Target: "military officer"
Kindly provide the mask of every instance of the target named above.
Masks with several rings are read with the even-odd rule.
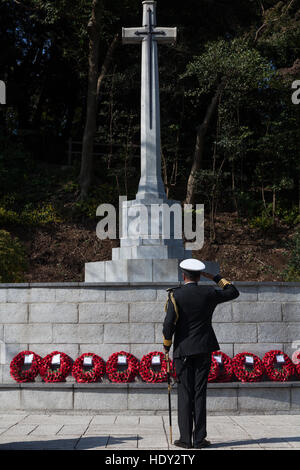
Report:
[[[186,259],[179,264],[183,274],[183,285],[168,289],[168,298],[165,309],[166,314],[163,326],[163,344],[165,352],[168,352],[172,344],[172,338],[174,334],[173,356],[178,380],[178,421],[180,436],[179,440],[175,441],[174,445],[185,448],[199,448],[206,447],[211,443],[205,439],[207,434],[206,427],[206,399],[207,381],[211,363],[211,353],[220,349],[216,336],[212,327],[212,316],[216,306],[221,303],[232,300],[238,297],[239,293],[235,286],[221,276],[204,272],[205,264],[196,259]],[[216,282],[219,288],[209,285],[197,285],[201,275]]]

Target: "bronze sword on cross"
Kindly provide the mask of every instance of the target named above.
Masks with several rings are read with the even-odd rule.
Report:
[[[157,61],[156,59],[157,53],[156,49],[153,55],[153,42],[154,38],[157,42],[164,43],[174,43],[176,40],[177,32],[177,28],[166,28],[156,29],[156,16],[155,11],[156,1],[143,1],[144,10],[143,15],[143,20],[147,19],[146,23],[142,29],[130,28],[123,28],[122,40],[124,44],[133,44],[137,42],[142,42],[145,37],[147,44],[147,57],[146,64],[148,71],[148,86],[149,108],[149,119],[150,129],[152,129],[152,116],[153,102],[152,98],[153,92],[153,75],[156,71],[154,69]]]
[[[157,31],[153,29],[152,18],[153,13],[150,7],[147,9],[148,17],[148,23],[145,27],[145,31],[141,31],[137,30],[134,35],[141,36],[146,36],[147,40],[147,45],[148,59],[147,61],[149,65],[148,68],[148,77],[149,85],[148,89],[149,95],[149,113],[150,129],[152,129],[152,50],[153,36],[158,35],[165,36],[166,34],[165,30]]]
[[[141,137],[141,176],[137,196],[138,200],[147,196],[164,198],[166,197],[161,175],[161,154],[160,131],[159,77],[158,72],[158,62],[157,43],[175,43],[177,34],[177,28],[156,27],[156,2],[152,0],[147,0],[143,2],[143,27],[127,28],[122,28],[122,38],[123,44],[135,44],[140,43],[142,47],[141,74],[141,125],[140,129]]]

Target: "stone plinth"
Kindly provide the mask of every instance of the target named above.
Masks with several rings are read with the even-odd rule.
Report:
[[[20,410],[32,412],[62,412],[66,414],[86,413],[99,414],[152,415],[168,415],[167,384],[152,384],[135,382],[126,384],[109,383],[88,383],[84,384],[70,383],[26,383],[4,384],[0,385],[0,411],[5,412],[9,410]],[[299,400],[300,396],[300,382],[270,382],[248,383],[234,382],[230,383],[208,383],[207,410],[209,415],[270,414],[300,414]],[[172,409],[175,413],[177,409],[177,388],[175,384],[172,390]]]
[[[180,259],[174,258],[152,258],[148,259],[117,259],[110,261],[85,263],[85,282],[150,282],[172,282],[177,283],[182,280],[182,274],[179,265]],[[219,273],[219,263],[203,261],[206,266],[206,271],[215,275]],[[149,248],[149,254],[151,250],[155,251],[157,248],[150,245],[143,248]],[[203,276],[200,281],[208,281]],[[161,248],[169,249],[167,247],[162,245]]]

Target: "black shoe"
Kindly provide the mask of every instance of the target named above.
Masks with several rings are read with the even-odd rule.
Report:
[[[198,444],[194,444],[194,448],[197,449],[199,449],[207,447],[211,445],[211,442],[205,439],[204,439]]]
[[[173,444],[174,445],[178,447],[186,448],[187,449],[192,448],[192,445],[190,444],[188,444],[179,440],[175,440]]]

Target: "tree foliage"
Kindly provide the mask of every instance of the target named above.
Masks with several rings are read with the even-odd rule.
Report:
[[[5,283],[14,282],[22,282],[23,278],[23,274],[27,266],[27,261],[25,252],[24,248],[20,242],[16,237],[12,237],[9,232],[4,230],[0,230],[0,282],[7,282]]]
[[[177,46],[159,46],[163,178],[169,197],[185,200],[187,183],[194,160],[197,129],[202,125],[214,97],[216,102],[211,111],[209,123],[203,135],[203,151],[197,170],[195,202],[208,201],[210,209],[213,235],[213,222],[216,211],[222,208],[236,211],[239,216],[246,214],[255,217],[271,217],[272,225],[283,211],[300,207],[299,158],[299,107],[291,102],[291,84],[298,76],[300,33],[299,0],[280,1],[276,0],[191,0],[187,7],[177,0],[165,0],[157,3],[158,22],[162,25],[179,27]],[[7,106],[0,108],[1,134],[10,146],[10,158],[0,159],[0,173],[12,181],[13,166],[18,165],[29,172],[40,164],[66,165],[68,139],[82,141],[86,115],[88,84],[88,26],[92,5],[92,0],[25,0],[0,0],[0,36],[2,51],[0,58],[0,78],[7,83]],[[140,46],[125,47],[120,43],[114,52],[111,65],[104,78],[98,98],[95,137],[93,178],[90,194],[94,194],[95,188],[108,184],[114,192],[134,196],[139,181]],[[99,73],[112,40],[123,26],[137,26],[141,24],[141,2],[136,0],[103,0],[103,13],[97,32],[99,36]],[[79,156],[74,153],[72,160],[74,199],[78,196]],[[5,184],[0,195],[0,200],[9,190],[9,184]]]

